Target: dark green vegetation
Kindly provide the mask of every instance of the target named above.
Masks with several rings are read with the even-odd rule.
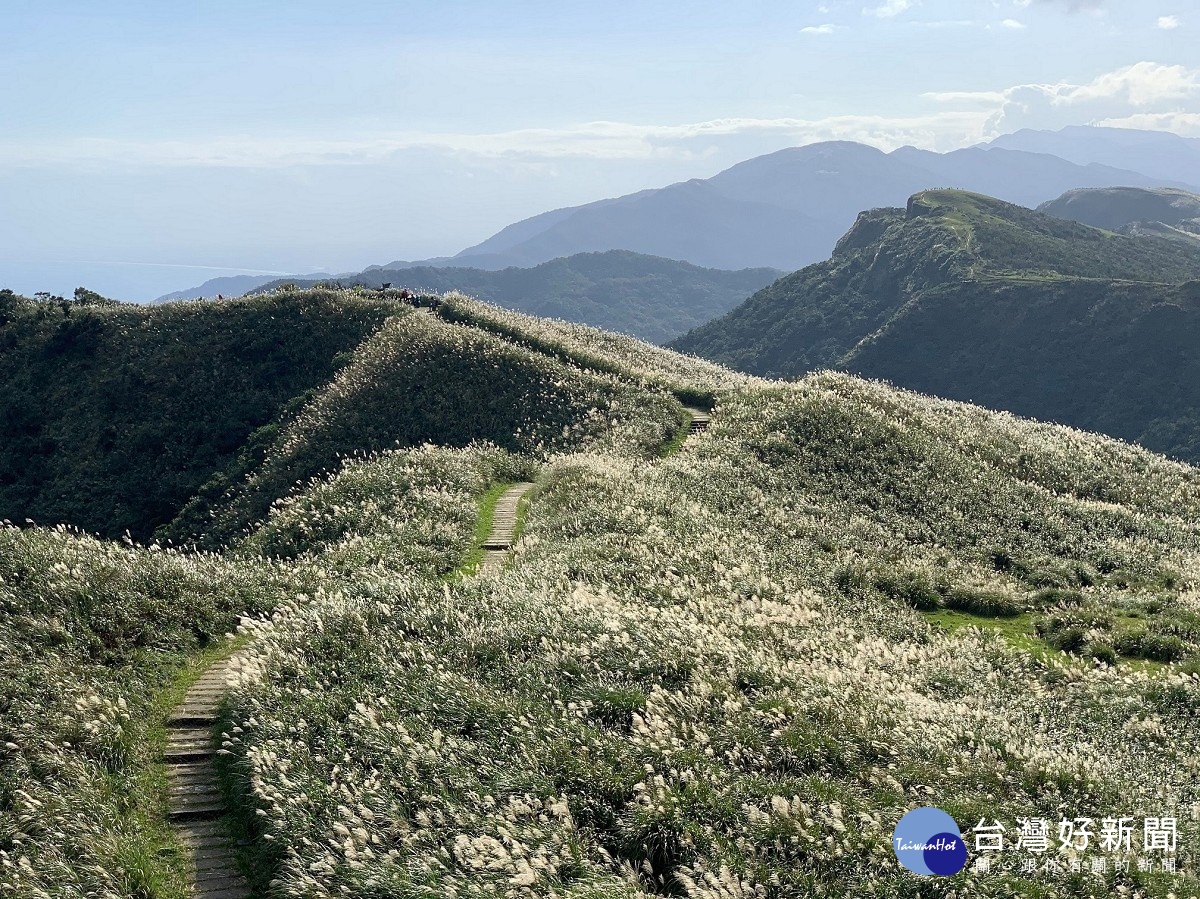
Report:
[[[537,455],[570,449],[605,436],[635,411],[653,408],[663,417],[662,425],[630,439],[646,452],[654,452],[678,416],[679,403],[659,393],[653,394],[612,375],[590,372],[476,328],[451,325],[401,304],[395,317],[359,348],[341,373],[309,398],[294,416],[270,433],[260,452],[247,450],[238,460],[237,478],[221,472],[210,481],[164,533],[177,541],[195,541],[212,548],[222,545],[265,516],[273,503],[287,495],[294,485],[337,468],[341,458],[427,442],[459,447],[487,440],[509,451]]]
[[[0,518],[44,524],[69,523],[111,538],[128,531],[137,539],[203,540],[213,547],[244,529],[296,483],[335,467],[342,456],[431,441],[456,447],[487,439],[513,451],[546,452],[608,429],[595,409],[636,389],[609,375],[596,376],[472,328],[448,328],[394,298],[369,291],[286,291],[219,303],[193,302],[144,307],[3,297],[0,416],[7,438],[0,447]]]
[[[1200,460],[1200,246],[1101,231],[978,195],[952,191],[929,191],[913,196],[907,209],[881,209],[863,213],[829,260],[780,279],[725,316],[678,339],[671,346],[753,373],[789,377],[830,366],[883,379],[914,389],[1115,435],[1183,459]]]
[[[578,254],[549,261],[531,268],[509,267],[497,272],[474,268],[421,266],[396,270],[373,268],[345,281],[376,288],[386,283],[427,292],[458,291],[501,306],[539,316],[589,324],[660,344],[728,311],[753,292],[773,281],[781,272],[765,268],[724,271],[627,251]],[[285,283],[309,285],[319,282],[287,279],[266,284],[260,290],[268,290]]]
[[[366,295],[348,297],[317,291],[289,296],[276,295],[216,304],[173,304],[152,308],[121,304],[73,303],[0,296],[0,519],[43,524],[67,523],[111,538],[128,531],[142,540],[173,519],[180,509],[214,473],[233,465],[253,433],[293,411],[306,392],[326,383],[349,358],[353,350],[395,311],[395,304]],[[250,452],[269,435],[259,433],[250,442]]]

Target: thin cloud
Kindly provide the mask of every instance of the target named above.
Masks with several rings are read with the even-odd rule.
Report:
[[[866,15],[871,15],[882,18],[889,18],[894,17],[910,9],[916,4],[916,0],[885,0],[885,2],[878,6],[873,8],[864,8],[862,12]]]
[[[832,34],[837,30],[837,26],[832,24],[827,23],[813,26],[806,26],[800,29],[800,33],[804,34],[825,35]]]
[[[1097,120],[1093,124],[1108,127],[1147,130],[1168,131],[1187,137],[1200,138],[1200,113],[1174,112],[1165,113],[1138,113],[1123,117],[1108,118]]]
[[[923,95],[939,102],[946,103],[971,102],[989,104],[1009,102],[1018,98],[1039,95],[1054,105],[1066,105],[1101,100],[1122,100],[1134,106],[1145,106],[1164,101],[1185,99],[1200,94],[1200,69],[1190,69],[1181,65],[1165,65],[1144,61],[1096,77],[1089,83],[1080,85],[1065,82],[1017,85],[1002,91],[962,92],[933,92]]]
[[[1181,26],[1181,22],[1177,15],[1160,16],[1157,20],[1157,27],[1162,30],[1173,30]]]
[[[333,166],[390,166],[422,157],[529,166],[549,164],[560,159],[632,160],[704,160],[733,148],[796,145],[824,140],[855,140],[888,150],[908,144],[933,149],[952,149],[1023,127],[1054,127],[1098,121],[1154,121],[1149,127],[1195,130],[1192,101],[1200,96],[1200,69],[1144,61],[1103,74],[1083,84],[1065,82],[1022,84],[999,90],[934,92],[921,95],[932,105],[928,112],[901,116],[855,114],[812,119],[789,117],[765,118],[736,117],[678,124],[638,124],[608,121],[587,122],[564,128],[525,129],[482,133],[391,131],[328,138],[306,134],[293,137],[218,136],[190,141],[141,141],[89,138],[35,144],[25,141],[0,142],[0,165],[46,168],[105,168],[172,167],[271,168]]]
[[[1018,20],[1010,18],[1003,20],[1002,25],[1006,28],[1014,30],[1024,30],[1027,26]]]
[[[1036,4],[1047,6],[1055,6],[1063,8],[1070,12],[1091,11],[1099,11],[1104,7],[1106,0],[1033,0]],[[1018,5],[1025,6],[1031,5],[1028,3],[1018,3]]]

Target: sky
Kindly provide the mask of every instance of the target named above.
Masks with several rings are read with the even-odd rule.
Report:
[[[858,140],[889,150],[908,144],[944,152],[1016,130],[1090,124],[1151,128],[1200,137],[1200,8],[1191,0],[770,0],[642,0],[419,3],[376,0],[205,0],[188,4],[125,0],[2,0],[0,30],[7,38],[0,60],[0,287],[67,294],[80,284],[119,299],[144,300],[224,274],[344,272],[396,260],[455,254],[512,222],[546,210],[709,175],[752,156],[826,139]]]

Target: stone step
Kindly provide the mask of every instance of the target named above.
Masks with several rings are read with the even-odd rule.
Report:
[[[198,886],[193,894],[197,899],[250,899],[251,895],[248,885],[235,885],[229,887],[208,889]]]
[[[215,756],[215,750],[210,747],[198,747],[196,748],[169,749],[164,752],[163,758],[168,765],[190,762],[210,760]]]
[[[195,895],[207,897],[218,895],[222,895],[231,890],[243,890],[242,895],[249,895],[248,883],[239,873],[232,873],[222,876],[215,876],[216,871],[203,877],[198,876],[195,891]]]
[[[188,837],[181,835],[181,841],[187,849],[193,852],[227,850],[231,841],[224,835],[215,835],[200,837]],[[174,822],[183,825],[197,823],[210,823],[210,821],[201,820],[193,821]]]
[[[168,727],[168,739],[199,740],[208,740],[212,737],[212,732],[211,728],[196,726],[184,726],[181,725]]]
[[[211,752],[214,748],[211,740],[206,740],[202,742],[194,741],[168,741],[164,751],[168,757],[174,756],[177,758],[179,753],[204,753]]]
[[[193,785],[175,786],[170,787],[168,792],[173,806],[199,802],[217,801],[221,799],[221,791],[220,784],[214,780],[203,782],[199,782]]]
[[[215,706],[209,709],[195,707],[186,710],[178,709],[166,720],[169,728],[201,726],[209,728],[216,723],[216,711]]]
[[[168,817],[173,821],[198,820],[211,820],[221,817],[225,812],[224,804],[219,801],[210,801],[210,802],[184,806],[176,805],[168,812]]]
[[[182,822],[178,830],[181,840],[188,841],[212,841],[214,846],[223,845],[228,845],[229,839],[225,829],[216,822],[206,821]],[[193,851],[197,851],[201,848],[210,848],[192,846]]]
[[[225,845],[194,851],[191,855],[191,860],[197,872],[201,872],[227,869],[231,870],[236,868],[236,861],[234,851],[231,846]]]

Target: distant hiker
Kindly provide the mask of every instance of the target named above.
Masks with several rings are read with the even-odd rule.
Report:
[[[399,298],[403,300],[408,300],[413,298],[412,294],[406,287],[400,290]]]
[[[223,300],[223,295],[219,293],[217,299],[219,300]]]

